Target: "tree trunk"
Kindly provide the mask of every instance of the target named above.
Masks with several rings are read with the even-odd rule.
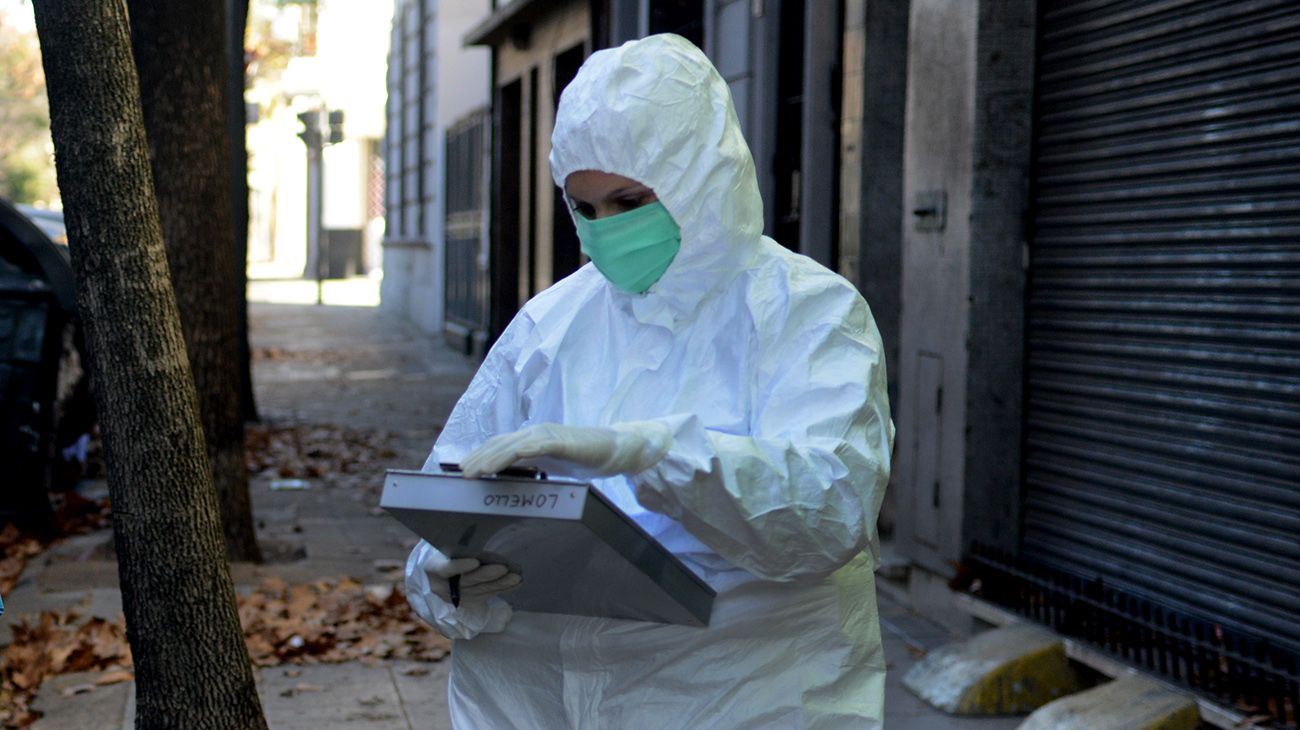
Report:
[[[234,298],[243,265],[235,252],[235,215],[230,186],[231,155],[227,130],[228,108],[227,56],[224,0],[128,0],[132,41],[163,234],[198,397],[222,518],[227,549],[231,560],[261,561],[249,498],[241,402],[239,309]]]
[[[247,272],[249,215],[248,160],[246,142],[247,114],[244,97],[246,85],[245,49],[248,7],[248,0],[225,0],[227,27],[227,62],[229,93],[229,110],[228,129],[232,159],[231,189],[234,206],[235,255],[238,262],[235,301],[238,306],[241,414],[244,423],[259,421],[252,381],[247,308]]]
[[[151,175],[125,7],[116,0],[34,0],[46,76],[59,183],[61,190],[104,445],[123,604],[135,664],[137,728],[266,728],[239,622],[194,388],[167,266]]]

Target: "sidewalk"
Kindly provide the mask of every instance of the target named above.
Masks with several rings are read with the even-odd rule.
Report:
[[[251,288],[250,321],[255,359],[255,379],[261,417],[272,423],[326,424],[395,433],[393,467],[419,468],[444,420],[473,373],[475,364],[404,322],[369,306],[339,306],[333,301],[366,302],[373,282],[355,281],[326,291],[326,305],[284,302],[314,302],[314,285],[307,298],[301,282],[256,282]],[[292,583],[348,575],[367,583],[390,585],[400,574],[400,563],[416,540],[407,529],[375,508],[379,474],[371,487],[349,488],[314,483],[302,490],[272,490],[269,479],[254,480],[251,489],[262,542],[300,547],[306,558],[257,566],[238,564],[232,570],[237,586],[248,587],[271,575]],[[449,727],[445,703],[446,661],[429,664],[401,661],[355,662],[334,665],[284,666],[258,670],[259,687],[272,730],[371,728],[375,730],[438,730]],[[83,612],[112,619],[121,611],[116,566],[103,548],[106,532],[72,538],[31,563],[18,586],[6,599],[7,614],[0,622],[0,644],[10,639],[2,625],[24,614],[83,605]],[[951,640],[945,631],[881,594],[880,611],[888,667],[886,718],[888,728],[960,728],[997,730],[1015,728],[1019,719],[959,720],[931,710],[903,688],[900,679],[924,651]],[[61,675],[44,684],[34,707],[46,715],[34,728],[52,730],[86,730],[133,727],[133,685],[125,683],[73,694],[95,676]]]

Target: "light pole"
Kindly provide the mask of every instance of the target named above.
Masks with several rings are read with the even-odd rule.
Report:
[[[328,264],[328,239],[323,235],[322,218],[323,190],[322,160],[324,147],[328,144],[335,144],[343,140],[344,111],[340,110],[329,110],[327,115],[328,125],[328,137],[324,134],[321,123],[324,110],[323,106],[297,114],[304,128],[297,133],[306,146],[307,160],[307,260],[304,275],[314,275],[317,285],[317,305],[323,304],[323,282]]]

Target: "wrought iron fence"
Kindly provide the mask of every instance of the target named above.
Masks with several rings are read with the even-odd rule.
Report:
[[[485,262],[485,246],[483,221],[487,116],[486,112],[476,112],[447,130],[446,139],[446,165],[445,188],[446,202],[445,237],[445,302],[447,319],[470,332],[482,331],[486,325],[486,273],[480,261]]]

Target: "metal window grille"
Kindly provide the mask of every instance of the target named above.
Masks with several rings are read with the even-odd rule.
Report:
[[[479,263],[485,244],[483,218],[485,180],[486,134],[489,117],[485,110],[473,114],[448,130],[446,137],[445,195],[446,199],[445,240],[446,271],[445,290],[447,319],[470,331],[482,331],[485,326],[486,300],[486,276]]]

